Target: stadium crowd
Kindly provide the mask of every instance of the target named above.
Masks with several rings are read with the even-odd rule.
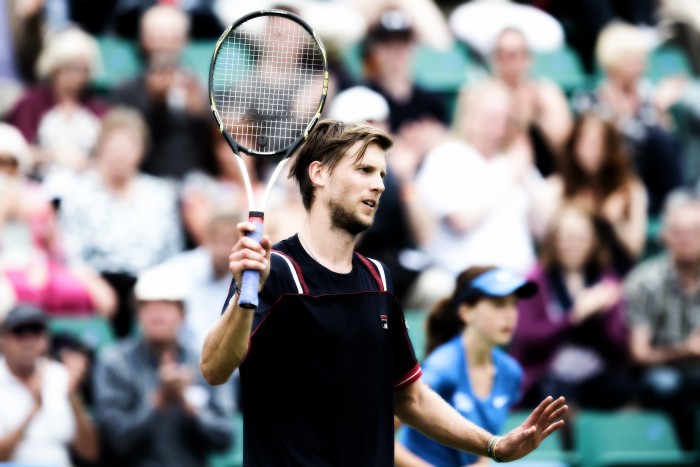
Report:
[[[684,450],[699,451],[700,395],[700,18],[687,1],[585,1],[293,0],[273,2],[210,0],[0,0],[0,460],[36,465],[204,465],[213,454],[230,451],[243,435],[233,429],[237,403],[235,378],[222,387],[209,387],[199,373],[198,352],[226,297],[230,281],[228,256],[237,236],[236,226],[248,212],[240,169],[209,111],[206,76],[213,45],[227,24],[248,11],[274,6],[298,13],[319,32],[329,53],[330,87],[324,118],[373,123],[393,135],[384,192],[374,226],[360,238],[358,250],[390,267],[405,314],[428,313],[441,300],[452,295],[456,277],[470,267],[498,267],[527,277],[538,285],[538,295],[518,301],[518,324],[506,349],[524,370],[517,407],[529,407],[547,395],[566,395],[575,418],[578,411],[660,409],[669,415]],[[266,230],[274,243],[295,233],[305,214],[296,186],[280,176],[267,209]],[[54,324],[72,319],[103,323],[112,339],[106,349]],[[263,190],[271,167],[264,161],[245,158],[256,194]],[[122,44],[139,66],[129,72],[109,55],[109,44]],[[653,65],[663,51],[674,53],[684,66]],[[576,63],[577,79],[564,80],[563,63]],[[562,63],[545,67],[547,56]]]

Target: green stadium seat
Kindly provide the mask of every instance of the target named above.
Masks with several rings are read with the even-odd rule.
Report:
[[[141,65],[138,53],[137,45],[132,41],[115,37],[107,36],[99,36],[97,39],[103,62],[103,70],[93,80],[93,85],[100,90],[108,90],[124,81],[137,75],[141,69]]]
[[[692,76],[692,70],[688,58],[683,50],[678,46],[670,44],[665,44],[654,49],[649,56],[646,75],[652,82],[656,83],[670,76],[677,75]]]
[[[556,83],[562,88],[565,93],[570,94],[574,91],[584,88],[588,85],[588,78],[584,70],[580,59],[575,50],[569,46],[565,46],[555,51],[544,53],[533,53],[532,71],[533,77],[546,78]]]
[[[697,465],[695,455],[684,451],[680,447],[673,426],[667,416],[660,412],[650,411],[640,411],[626,412],[580,412],[573,422],[574,443],[581,460],[580,467],[633,467],[652,466],[656,467]]]
[[[426,339],[424,324],[425,318],[428,313],[424,310],[404,310],[404,317],[408,326],[408,333],[414,348],[418,362],[422,361],[425,356],[424,354]]]
[[[576,454],[565,450],[561,435],[561,431],[557,431],[542,442],[537,450],[524,458],[508,464],[522,467],[566,467],[576,465]],[[509,415],[504,426],[503,433],[507,433],[521,424],[531,412],[528,410],[516,410]]]
[[[201,85],[207,89],[208,84],[210,65],[216,42],[211,40],[198,40],[196,41],[190,41],[183,51],[182,62],[184,67],[194,72]]]
[[[414,60],[414,74],[416,81],[427,88],[438,92],[452,94],[457,92],[463,84],[470,82],[484,73],[469,57],[467,52],[458,43],[451,48],[444,51],[425,46],[419,46],[415,49]]]
[[[210,456],[209,461],[210,467],[241,467],[243,464],[243,418],[241,414],[237,413],[232,420],[234,433],[234,446],[226,452]]]
[[[63,333],[69,334],[77,338],[83,343],[98,352],[99,352],[116,341],[110,324],[106,319],[101,316],[96,315],[88,317],[51,317],[49,321],[49,329],[52,334]]]
[[[439,50],[419,44],[414,50],[413,66],[415,81],[433,91],[450,94],[456,93],[462,85],[472,78],[480,70],[477,66],[469,57],[466,51],[458,43],[447,50]],[[358,43],[345,48],[342,52],[342,60],[348,71],[354,78],[359,80],[362,78],[363,70],[361,52],[361,45]]]

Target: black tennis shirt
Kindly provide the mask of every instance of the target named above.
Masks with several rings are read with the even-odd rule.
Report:
[[[391,273],[380,263],[354,253],[351,272],[347,274],[334,273],[312,259],[294,236],[275,245],[271,257],[271,272],[260,294],[260,306],[256,309],[248,350],[240,369],[244,426],[244,466],[393,466],[393,391],[417,380],[421,374],[407,332],[402,310],[394,294]]]

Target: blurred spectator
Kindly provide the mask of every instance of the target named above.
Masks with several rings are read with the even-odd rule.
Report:
[[[622,23],[613,23],[605,28],[601,33],[596,46],[596,59],[606,75],[593,93],[584,93],[574,97],[574,106],[578,113],[593,111],[612,121],[625,138],[636,170],[648,191],[650,215],[658,214],[667,193],[684,183],[683,157],[679,142],[664,126],[665,120],[654,105],[655,92],[651,85],[643,79],[649,47],[648,39],[639,28]]]
[[[612,255],[612,266],[617,273],[624,276],[636,262],[642,253],[645,245],[647,224],[647,197],[644,187],[635,172],[623,141],[613,124],[595,114],[588,113],[579,116],[564,152],[559,159],[558,172],[548,179],[554,191],[558,205],[572,200],[585,206],[589,211],[594,213],[604,228],[601,241],[605,242]]]
[[[184,278],[163,268],[154,268],[140,275],[135,290],[138,303],[138,318],[142,331],[141,335],[110,349],[99,357],[95,377],[95,412],[107,454],[100,464],[106,466],[151,465],[203,466],[211,452],[228,449],[232,443],[231,414],[224,401],[230,396],[222,392],[222,387],[213,387],[206,384],[198,370],[199,355],[177,340],[184,318],[183,302],[187,293],[187,283]]]
[[[191,36],[196,39],[217,39],[224,29],[213,9],[214,0],[185,0],[181,1],[139,0],[103,0],[97,3],[90,0],[63,0],[68,4],[71,20],[83,26],[86,30],[95,35],[115,34],[121,37],[129,39],[136,39],[139,33],[139,22],[146,10],[155,5],[160,4],[176,5],[187,17],[191,25]]]
[[[33,305],[51,314],[89,314],[95,312],[108,316],[115,311],[115,296],[108,284],[96,273],[86,266],[66,266],[61,234],[57,221],[58,202],[51,204],[41,191],[37,184],[26,177],[26,172],[30,164],[30,151],[20,132],[9,125],[0,122],[0,275],[4,276],[11,287],[15,299],[20,302]]]
[[[182,216],[185,228],[189,238],[195,246],[202,245],[207,235],[209,221],[216,212],[227,210],[244,210],[248,208],[248,203],[242,174],[235,154],[222,135],[218,126],[212,117],[209,125],[210,135],[204,157],[200,162],[200,166],[192,170],[184,177],[181,190],[182,206]],[[256,163],[257,159],[243,154],[243,161],[246,165],[253,189],[254,196],[262,194],[261,191],[265,188],[258,179]]]
[[[527,273],[535,263],[534,238],[544,233],[551,210],[551,203],[546,183],[533,165],[531,153],[522,133],[512,126],[512,98],[509,90],[501,83],[491,81],[462,90],[458,104],[454,127],[455,137],[429,153],[417,175],[415,192],[438,223],[437,229],[424,244],[425,250],[437,266],[454,276],[471,265],[490,264],[523,274]]]
[[[664,207],[662,236],[667,252],[638,266],[626,279],[624,292],[628,305],[627,313],[631,332],[631,354],[635,363],[641,367],[641,401],[644,406],[665,409],[674,417],[680,438],[685,448],[690,448],[695,439],[694,432],[695,408],[700,400],[700,198],[695,192],[675,191],[669,195]]]
[[[690,62],[694,76],[700,76],[700,13],[694,0],[660,0],[658,3],[658,18],[665,31],[670,34],[674,41],[682,46],[686,56]]]
[[[540,292],[537,296],[520,302],[518,324],[510,351],[525,370],[523,406],[536,406],[542,394],[561,394],[567,398],[567,403],[577,407],[597,409],[619,408],[631,400],[632,394],[628,376],[627,337],[619,279],[608,267],[607,250],[599,238],[593,217],[582,207],[570,203],[560,210],[544,243],[540,262],[529,275],[530,279],[538,284]]]
[[[34,83],[36,79],[35,70],[38,57],[42,49],[44,28],[43,0],[5,0],[0,3],[0,119],[12,107],[21,94],[23,87],[26,83]]]
[[[140,21],[141,32],[140,43],[144,55],[145,71],[140,75],[116,87],[111,94],[111,99],[114,103],[135,108],[144,116],[150,129],[152,143],[142,164],[142,170],[151,175],[181,179],[184,175],[198,166],[203,157],[202,153],[207,141],[210,118],[207,109],[205,93],[195,75],[181,66],[180,59],[189,37],[189,21],[183,11],[172,5],[156,5],[146,10]]]
[[[7,316],[1,326],[0,392],[0,461],[28,465],[50,465],[66,467],[72,465],[71,452],[84,461],[94,462],[99,456],[98,434],[78,393],[86,371],[86,360],[80,355],[68,356],[63,364],[44,358],[49,345],[46,317],[37,309],[25,306],[14,308]]]
[[[543,9],[551,14],[561,22],[566,33],[566,40],[578,53],[581,58],[586,74],[595,74],[596,68],[594,49],[599,35],[606,25],[615,20],[622,20],[645,28],[649,36],[654,36],[653,28],[657,22],[658,17],[657,12],[658,2],[654,0],[637,0],[633,1],[615,0],[569,0],[565,1],[547,0],[530,0],[529,3]]]
[[[523,374],[520,365],[500,347],[509,343],[518,321],[517,300],[537,294],[536,285],[506,271],[491,267],[475,266],[463,271],[457,278],[454,293],[435,304],[427,318],[426,325],[427,339],[426,360],[421,364],[424,381],[463,416],[491,433],[501,433],[510,410],[520,399]],[[488,465],[488,460],[477,456],[442,445],[409,427],[403,427],[398,438],[410,452],[432,465],[444,467],[474,465]]]
[[[667,115],[682,146],[684,161],[684,167],[687,171],[685,181],[690,185],[697,185],[700,181],[700,80],[696,78],[691,79],[681,76],[673,76],[662,81],[657,88],[654,97],[654,103],[656,107],[663,115]]]
[[[387,10],[381,14],[378,21],[371,25],[362,45],[362,50],[364,69],[364,78],[368,86],[385,97],[389,105],[390,131],[400,135],[403,126],[410,123],[431,122],[447,124],[449,119],[446,107],[440,95],[423,88],[415,82],[413,71],[414,28],[412,19],[402,10]]]
[[[532,6],[522,4],[528,2],[505,0],[473,0],[460,3],[449,15],[449,25],[456,37],[478,54],[477,58],[483,58],[489,55],[493,50],[498,37],[504,29],[513,29],[521,31],[529,46],[536,52],[551,52],[560,49],[564,44],[564,31],[561,24],[553,17],[540,9]]]
[[[176,255],[155,267],[169,270],[172,274],[184,277],[189,285],[184,301],[185,317],[180,340],[194,349],[201,349],[204,339],[214,323],[220,317],[220,302],[216,298],[228,294],[231,278],[229,267],[229,257],[231,249],[238,239],[237,225],[242,219],[240,212],[232,210],[213,212],[207,221],[205,236],[201,245],[196,248]]]
[[[434,0],[352,0],[348,2],[361,14],[365,17],[367,24],[376,24],[386,10],[397,9],[404,13],[411,21],[414,28],[415,39],[422,44],[437,50],[444,50],[453,46],[454,40],[443,12],[443,4]]]
[[[90,79],[102,65],[99,49],[95,39],[78,28],[73,27],[58,32],[48,37],[37,64],[37,71],[42,83],[27,90],[7,116],[6,120],[22,132],[27,141],[39,148],[38,157],[34,162],[39,166],[39,175],[43,176],[52,165],[78,170],[85,167],[99,130],[100,118],[106,113],[107,107],[89,92]]]
[[[95,158],[95,169],[83,174],[72,189],[64,198],[61,205],[61,221],[65,236],[68,258],[72,264],[85,263],[101,273],[115,290],[119,298],[117,312],[112,321],[116,335],[124,337],[132,331],[133,306],[131,292],[137,276],[141,271],[163,261],[181,250],[183,243],[176,192],[173,186],[167,182],[138,172],[138,167],[148,146],[148,128],[137,112],[129,109],[114,109],[106,116],[96,145]]]
[[[536,165],[543,176],[547,176],[555,170],[557,157],[561,154],[572,127],[572,118],[567,99],[563,92],[554,82],[534,79],[530,76],[532,61],[526,37],[522,31],[512,28],[506,28],[497,36],[492,54],[493,74],[510,89],[514,103],[513,118],[526,129],[534,155]]]

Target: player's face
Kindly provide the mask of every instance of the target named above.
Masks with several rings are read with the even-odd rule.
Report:
[[[368,229],[372,226],[379,203],[380,196],[384,190],[383,180],[386,174],[386,164],[384,151],[376,145],[370,145],[361,159],[356,162],[356,154],[362,145],[358,142],[338,164],[330,177],[328,206],[330,211],[332,226],[337,229],[356,235]]]
[[[147,301],[139,303],[138,320],[146,340],[152,343],[169,343],[174,341],[177,337],[183,318],[183,313],[180,303],[172,301],[160,300],[158,301]]]
[[[471,332],[475,333],[485,342],[490,345],[495,346],[505,345],[511,340],[517,324],[517,301],[515,295],[508,295],[510,296],[495,298],[484,298],[478,301],[475,305],[470,307],[464,305],[460,310],[460,314],[467,327],[467,332]]]

